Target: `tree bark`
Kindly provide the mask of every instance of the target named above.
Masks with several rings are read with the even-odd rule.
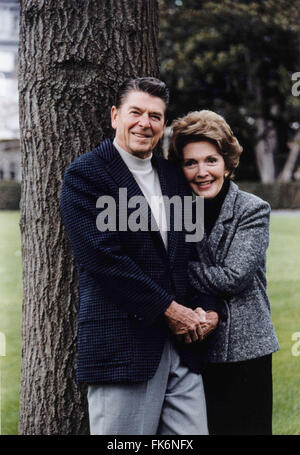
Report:
[[[255,152],[257,168],[260,176],[261,181],[265,183],[270,183],[275,181],[275,172],[274,155],[274,151],[276,144],[276,134],[275,130],[271,127],[270,122],[262,118],[258,118],[256,121],[257,133],[258,139],[255,148]]]
[[[260,115],[258,115],[255,121],[257,141],[255,147],[256,165],[262,182],[267,183],[271,183],[275,181],[275,167],[274,154],[277,143],[277,135],[271,120],[267,120],[264,115],[262,89],[260,84],[256,84],[255,89],[255,93],[257,105],[260,107]],[[272,115],[277,114],[277,106],[276,105],[271,108]]]
[[[283,168],[278,177],[278,181],[283,182],[288,182],[292,180],[293,174],[295,167],[300,151],[300,130],[298,130],[295,135],[293,139],[288,145],[289,149],[289,153],[287,159]]]
[[[19,434],[88,434],[88,425],[85,389],[76,385],[75,374],[76,348],[76,316],[78,300],[77,279],[72,256],[61,220],[59,210],[60,187],[65,169],[77,156],[90,150],[104,138],[111,135],[109,112],[118,86],[128,77],[146,75],[157,76],[159,72],[158,61],[158,8],[156,0],[136,0],[132,2],[124,0],[67,0],[63,2],[52,0],[21,0],[20,5],[19,91],[22,164],[23,171],[20,226],[21,230],[23,262],[23,300],[21,388]]]

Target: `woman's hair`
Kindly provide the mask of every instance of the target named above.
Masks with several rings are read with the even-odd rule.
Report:
[[[239,159],[243,149],[234,135],[230,127],[223,117],[212,111],[205,110],[195,111],[189,113],[185,116],[177,119],[171,124],[172,132],[168,155],[168,159],[176,162],[182,165],[183,157],[183,148],[188,144],[192,142],[197,142],[206,141],[215,145],[218,151],[224,160],[226,168],[229,172],[229,177],[232,178],[234,170],[239,165]]]

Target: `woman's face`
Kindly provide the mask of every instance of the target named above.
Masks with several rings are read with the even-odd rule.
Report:
[[[210,199],[214,198],[220,191],[224,182],[224,179],[229,173],[226,168],[224,159],[217,149],[212,143],[204,141],[199,142],[193,142],[186,145],[183,149],[183,172],[190,186],[194,193],[205,198]]]

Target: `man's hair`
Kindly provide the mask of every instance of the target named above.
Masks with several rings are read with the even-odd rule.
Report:
[[[168,155],[168,159],[176,162],[182,165],[183,155],[183,149],[188,143],[205,141],[210,142],[215,145],[218,151],[223,157],[227,169],[230,173],[229,176],[233,178],[234,170],[238,165],[240,156],[243,150],[237,139],[234,135],[230,127],[223,117],[213,111],[205,110],[191,112],[183,117],[179,118],[172,123],[172,132]]]
[[[118,109],[125,100],[130,91],[139,91],[144,92],[152,96],[161,98],[168,108],[169,98],[169,92],[167,87],[165,83],[157,78],[151,77],[140,77],[126,80],[121,86],[116,94],[115,105]]]

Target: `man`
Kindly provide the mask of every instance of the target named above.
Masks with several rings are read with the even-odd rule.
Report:
[[[72,163],[65,174],[61,198],[61,212],[75,257],[78,271],[80,292],[80,305],[78,317],[78,381],[89,384],[88,395],[91,434],[207,434],[205,402],[197,350],[190,343],[202,338],[206,315],[199,307],[196,312],[186,306],[187,266],[189,251],[184,232],[175,230],[173,219],[168,221],[166,211],[151,199],[152,195],[169,197],[190,195],[190,190],[180,172],[172,163],[155,157],[152,152],[165,131],[168,92],[164,83],[154,78],[138,78],[126,82],[121,88],[111,112],[111,120],[115,133],[114,143],[106,139],[93,151],[81,156]],[[122,218],[121,197],[126,197],[127,221],[134,215],[129,201],[136,197],[143,197],[152,208],[146,213],[140,212],[149,229],[127,229]],[[116,201],[115,228],[101,229],[101,212],[98,207],[104,208],[105,197]],[[181,335],[187,343],[176,341]]]

